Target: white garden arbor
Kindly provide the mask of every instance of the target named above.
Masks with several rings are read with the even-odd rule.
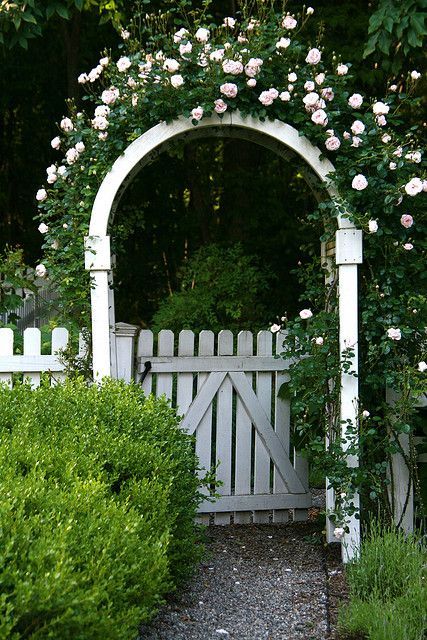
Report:
[[[237,111],[222,118],[215,116],[202,119],[195,127],[190,119],[181,117],[170,123],[160,123],[144,133],[127,147],[124,153],[115,162],[101,184],[93,205],[88,236],[85,240],[85,265],[92,278],[91,303],[92,315],[93,367],[95,381],[100,381],[114,372],[112,360],[111,338],[114,327],[114,299],[111,287],[112,277],[112,264],[109,231],[119,200],[127,185],[140,169],[160,154],[172,141],[214,136],[235,137],[248,140],[268,148],[285,157],[297,155],[307,169],[304,176],[312,185],[317,180],[326,184],[329,195],[333,198],[336,194],[328,182],[328,175],[335,170],[329,160],[322,158],[320,150],[290,125],[280,121],[261,121],[252,117],[242,117]],[[339,300],[340,346],[341,352],[350,347],[354,353],[352,368],[354,373],[358,373],[358,266],[362,261],[362,231],[355,228],[348,218],[338,216],[337,223],[335,254],[339,283]],[[345,424],[357,425],[358,413],[358,376],[342,372],[341,382],[341,419],[345,431]],[[343,539],[344,559],[349,560],[357,551],[360,538],[359,521],[353,517],[349,525],[350,531]],[[349,457],[348,465],[357,465],[358,461]],[[332,530],[329,526],[328,539],[332,540]]]

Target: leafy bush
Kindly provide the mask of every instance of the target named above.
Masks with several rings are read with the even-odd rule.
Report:
[[[34,391],[21,384],[12,389],[0,388],[0,457],[0,489],[2,497],[0,508],[0,638],[52,638],[89,640],[99,638],[131,640],[136,634],[138,624],[151,618],[165,593],[187,577],[201,553],[194,522],[198,499],[198,481],[194,473],[196,461],[191,438],[180,431],[178,419],[164,400],[145,399],[139,387],[106,380],[102,387],[88,386],[78,380],[51,388],[46,384]]]
[[[268,314],[260,300],[264,291],[268,288],[266,275],[255,263],[254,256],[245,255],[240,243],[228,248],[213,244],[202,247],[194,253],[182,270],[181,279],[181,290],[165,300],[153,317],[153,330],[170,329],[176,332],[182,329],[190,329],[197,332],[207,328],[217,332],[224,328],[236,331],[257,328],[267,323]]]
[[[362,546],[360,559],[349,565],[347,569],[347,577],[350,593],[350,602],[340,613],[340,626],[343,631],[350,634],[361,633],[369,640],[422,640],[427,626],[427,587],[425,579],[425,570],[426,554],[421,542],[410,536],[406,537],[403,532],[390,529],[381,530],[375,523]]]

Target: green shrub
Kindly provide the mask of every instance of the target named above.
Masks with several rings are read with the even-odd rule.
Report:
[[[46,638],[84,640],[102,638],[130,640],[135,637],[139,623],[150,619],[158,607],[164,594],[186,578],[200,557],[201,551],[194,522],[198,501],[198,481],[194,473],[196,462],[192,440],[180,430],[178,419],[164,400],[145,399],[137,386],[107,380],[100,389],[95,385],[88,387],[80,380],[51,388],[46,384],[34,391],[21,384],[12,389],[0,388],[0,454],[2,461],[0,469],[0,633],[1,639]]]
[[[421,542],[412,536],[405,536],[403,532],[390,529],[381,529],[378,524],[374,524],[362,545],[360,559],[347,566],[347,578],[350,595],[350,603],[340,611],[339,624],[342,631],[351,634],[361,634],[369,640],[423,640],[427,625],[427,588],[425,572],[426,554]]]

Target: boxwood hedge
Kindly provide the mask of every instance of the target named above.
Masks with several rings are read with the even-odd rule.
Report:
[[[173,589],[190,574],[202,551],[194,519],[200,497],[195,469],[197,465],[192,439],[181,431],[177,417],[164,399],[145,398],[139,387],[108,380],[100,387],[77,380],[51,387],[47,382],[35,390],[19,383],[13,390],[0,386],[0,639],[45,638],[87,640],[102,638],[131,640],[136,637],[139,623],[148,621],[156,611],[165,593]]]

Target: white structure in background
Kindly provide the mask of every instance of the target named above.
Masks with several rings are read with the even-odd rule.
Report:
[[[169,124],[161,123],[150,129],[129,145],[125,151],[115,162],[99,188],[92,211],[88,236],[85,240],[85,267],[91,273],[93,284],[91,292],[92,304],[92,328],[94,377],[97,381],[116,372],[114,329],[115,324],[113,291],[109,285],[112,281],[110,241],[108,233],[120,197],[133,176],[172,142],[180,138],[190,139],[212,136],[234,137],[246,139],[271,149],[281,155],[294,154],[304,161],[309,174],[316,176],[319,181],[327,183],[327,177],[335,168],[326,158],[321,159],[321,152],[293,127],[280,121],[260,121],[252,117],[244,118],[236,111],[221,118],[215,116],[204,119],[194,126],[190,120],[181,117]],[[340,346],[342,351],[351,345],[354,350],[351,369],[358,374],[358,305],[357,265],[362,262],[362,233],[346,218],[339,215],[337,219],[338,229],[336,233],[336,262],[338,269],[339,287]],[[358,405],[358,377],[342,373],[341,416],[344,433],[346,422],[357,425]],[[360,540],[360,523],[354,517],[349,524],[350,532],[343,537],[343,558],[347,560],[356,555]],[[349,458],[349,465],[358,465],[358,460]],[[332,199],[336,194],[329,185],[328,190]],[[332,539],[331,527],[328,528],[328,541]]]

